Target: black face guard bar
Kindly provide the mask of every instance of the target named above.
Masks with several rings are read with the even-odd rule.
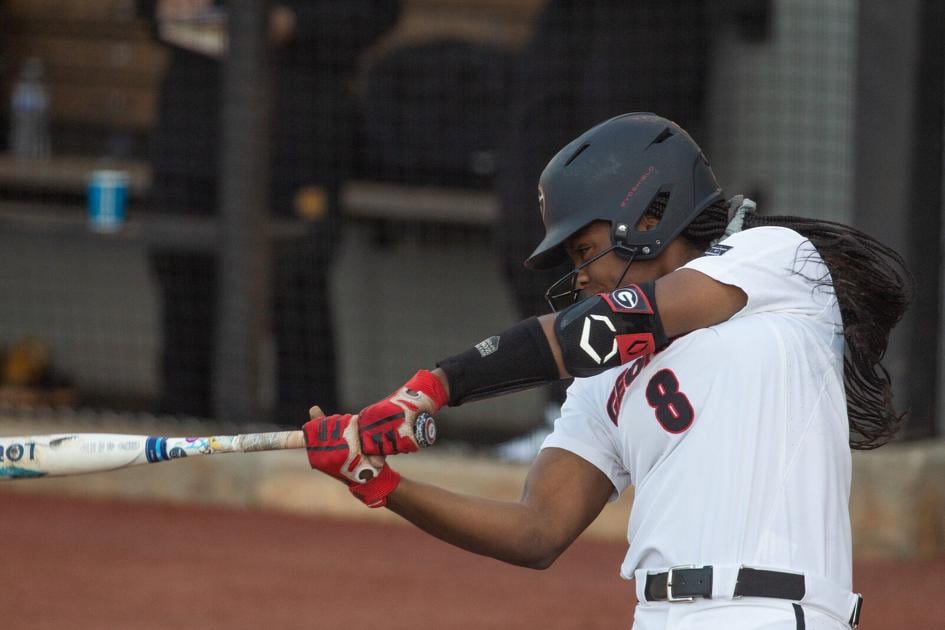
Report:
[[[557,312],[578,301],[581,289],[576,286],[577,277],[580,272],[599,259],[611,252],[616,252],[622,257],[627,257],[627,262],[621,275],[613,288],[615,290],[620,287],[637,253],[637,249],[621,245],[612,245],[612,246],[579,266],[559,279],[549,287],[545,294],[545,298],[553,313]]]

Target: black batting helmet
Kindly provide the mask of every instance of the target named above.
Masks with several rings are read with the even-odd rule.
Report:
[[[524,264],[531,269],[549,269],[567,260],[562,243],[595,220],[610,221],[613,249],[624,256],[639,259],[652,259],[703,210],[722,198],[722,192],[702,151],[685,130],[673,122],[651,113],[628,113],[599,124],[572,141],[554,156],[543,171],[539,183],[539,200],[546,236]],[[648,231],[637,231],[637,225],[652,202],[661,192],[669,196],[659,225]]]

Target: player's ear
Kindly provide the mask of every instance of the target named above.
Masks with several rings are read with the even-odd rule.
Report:
[[[654,229],[660,222],[660,218],[649,214],[645,214],[639,221],[637,225],[637,230],[640,232],[645,232]]]

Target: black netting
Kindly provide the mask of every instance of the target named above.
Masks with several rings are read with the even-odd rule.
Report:
[[[285,0],[265,10],[247,2],[215,3],[182,12],[159,0],[2,1],[0,139],[0,346],[3,358],[0,405],[88,407],[214,418],[301,424],[315,402],[329,411],[355,410],[399,386],[412,372],[544,308],[543,292],[564,270],[528,273],[521,264],[542,237],[535,184],[548,158],[582,130],[625,111],[653,111],[678,121],[703,145],[727,194],[746,193],[766,212],[855,221],[854,195],[858,60],[858,2],[749,2],[667,1]],[[546,401],[561,397],[546,390],[455,411],[452,436],[477,440],[496,440],[541,422]]]

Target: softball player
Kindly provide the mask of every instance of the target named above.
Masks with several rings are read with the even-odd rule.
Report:
[[[848,226],[794,217],[760,218],[748,198],[725,199],[699,147],[679,126],[652,114],[626,114],[596,126],[553,157],[540,178],[539,197],[546,235],[525,265],[545,269],[570,257],[575,270],[549,289],[549,299],[567,306],[557,314],[527,320],[444,361],[433,372],[421,370],[400,391],[354,415],[322,416],[316,406],[305,429],[311,465],[345,482],[368,506],[385,506],[437,537],[468,550],[532,568],[547,568],[616,496],[633,484],[635,493],[621,575],[636,585],[635,628],[855,628],[863,599],[852,591],[849,503],[851,448],[876,448],[894,435],[902,417],[891,408],[889,378],[880,364],[889,333],[907,307],[906,272],[898,254]],[[412,451],[433,437],[414,424],[419,413],[520,389],[566,376],[576,376],[556,425],[529,471],[522,499],[507,504],[464,496],[399,477],[379,456]],[[376,468],[372,479],[357,479],[350,473],[367,455]]]

